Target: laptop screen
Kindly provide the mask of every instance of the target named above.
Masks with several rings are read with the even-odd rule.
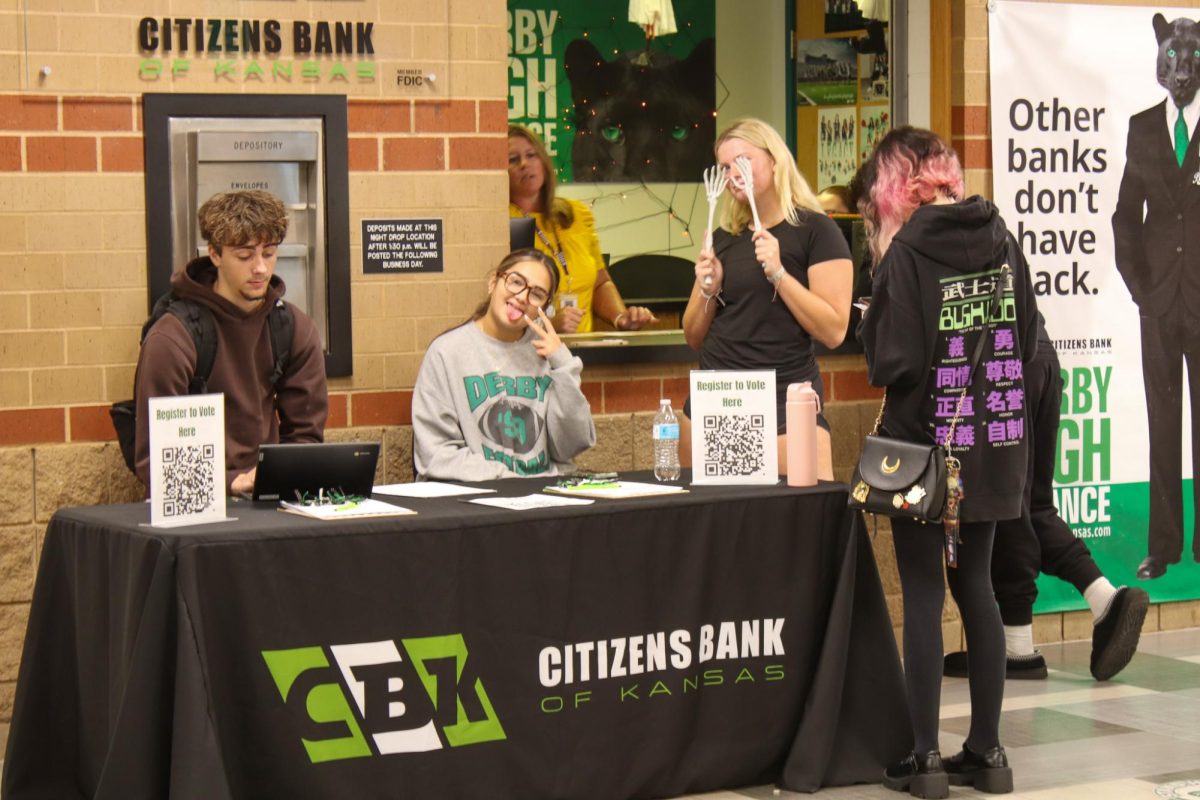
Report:
[[[379,443],[341,442],[337,443],[269,444],[260,445],[252,500],[295,500],[303,493],[314,494],[335,489],[345,494],[369,497],[373,487],[375,470],[380,447]]]

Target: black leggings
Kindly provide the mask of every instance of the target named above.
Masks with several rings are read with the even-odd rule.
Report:
[[[962,523],[957,568],[943,568],[943,527],[901,519],[892,519],[893,541],[902,588],[904,613],[903,650],[907,697],[912,720],[916,752],[921,753],[939,749],[938,736],[943,659],[942,618],[945,590],[942,574],[946,574],[953,598],[959,607],[967,640],[971,718],[967,746],[978,754],[999,744],[999,723],[1005,678],[1006,658],[1004,633],[990,578],[991,553],[995,531],[995,522]]]

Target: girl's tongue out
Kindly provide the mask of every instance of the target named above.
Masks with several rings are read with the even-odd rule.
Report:
[[[511,301],[506,304],[506,312],[507,318],[510,323],[514,323],[524,316],[524,310],[518,305]]]

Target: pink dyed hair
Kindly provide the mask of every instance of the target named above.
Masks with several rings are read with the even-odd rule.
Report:
[[[932,131],[906,126],[892,131],[881,141],[855,178],[858,205],[868,228],[870,248],[875,265],[879,263],[897,232],[918,207],[933,202],[941,196],[961,200],[964,192],[963,172],[956,152]]]

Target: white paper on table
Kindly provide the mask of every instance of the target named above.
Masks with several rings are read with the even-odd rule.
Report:
[[[467,501],[473,503],[518,511],[543,508],[593,504],[595,500],[579,498],[571,498],[545,494],[532,494],[526,496],[516,497],[478,498]]]
[[[546,487],[545,491],[565,496],[613,499],[621,499],[683,493],[688,493],[687,489],[681,486],[662,483],[651,483],[627,481],[622,480],[612,487],[561,487],[553,485]]]
[[[284,501],[280,503],[280,510],[322,520],[328,520],[373,517],[407,515],[416,514],[413,510],[381,501],[370,499],[360,501],[338,504],[306,505]]]
[[[431,481],[417,481],[417,482],[377,485],[373,487],[372,493],[388,496],[419,498],[428,498],[449,497],[472,494],[495,493],[494,489]]]
[[[222,521],[226,519],[226,486],[224,400],[223,393],[149,398],[147,409],[149,421],[151,526],[172,527]]]

